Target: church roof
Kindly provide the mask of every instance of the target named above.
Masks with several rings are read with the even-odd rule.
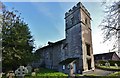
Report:
[[[56,42],[48,42],[48,45],[40,48],[38,50],[47,48],[53,46],[57,45],[62,44],[67,40],[65,39],[61,39],[63,40],[60,40]]]
[[[116,54],[116,55],[120,60],[120,57],[115,53],[117,52],[108,52],[108,53],[96,54],[94,56],[95,60],[103,59],[101,58],[104,57],[107,59],[112,59],[113,55]]]

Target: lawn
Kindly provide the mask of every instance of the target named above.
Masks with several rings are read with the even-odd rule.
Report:
[[[37,71],[35,76],[33,76],[30,74],[31,75],[26,75],[25,78],[68,78],[68,75],[61,72],[56,71],[49,69],[43,68],[39,68]],[[106,76],[102,76],[99,78],[117,78],[112,76],[120,76],[120,72],[116,72],[114,73],[113,73],[105,77]],[[94,74],[90,74],[86,75],[76,74],[76,76],[81,76],[79,77],[83,76],[83,77],[84,78],[84,75],[85,76],[96,78],[94,77],[99,75]],[[6,78],[4,75],[2,78]],[[15,76],[14,78],[16,78]]]
[[[115,66],[105,67],[107,66],[99,66],[103,68],[114,69],[120,69],[120,67],[116,68]]]
[[[109,76],[120,76],[120,72],[114,72],[116,73],[109,74]]]
[[[113,71],[120,71],[120,65],[117,69],[115,66],[106,67],[108,66],[97,66],[96,64],[96,68],[104,70]]]
[[[61,72],[58,72],[50,69],[40,68],[38,74],[37,72],[37,76],[68,76],[68,75]]]
[[[68,76],[68,75],[61,72],[55,71],[50,69],[44,68],[39,68],[39,69],[36,74],[37,77],[42,76]],[[26,78],[27,78],[27,77],[26,76]]]

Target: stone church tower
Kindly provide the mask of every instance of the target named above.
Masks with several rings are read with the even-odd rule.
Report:
[[[90,22],[91,20],[89,12],[86,9],[82,4],[83,3],[79,3],[67,12],[65,14],[65,22],[66,30],[65,28],[66,34],[66,38],[62,40],[55,42],[48,42],[48,45],[41,48],[37,50],[36,51],[37,55],[40,55],[40,60],[33,65],[34,66],[42,66],[46,68],[53,69],[62,72],[67,73],[71,72],[72,73],[81,73],[88,70],[94,69],[94,61],[93,52],[92,43],[91,22]]]
[[[68,54],[70,58],[74,58],[78,57],[79,59],[79,66],[78,68],[83,71],[90,70],[91,68],[94,69],[94,60],[93,53],[92,40],[91,23],[91,19],[90,14],[87,10],[82,4],[83,3],[79,3],[71,9],[67,12],[66,11],[65,16],[66,32],[66,41],[68,44]]]

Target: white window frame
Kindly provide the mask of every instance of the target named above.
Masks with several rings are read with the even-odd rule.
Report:
[[[65,65],[62,65],[62,69],[65,70]]]

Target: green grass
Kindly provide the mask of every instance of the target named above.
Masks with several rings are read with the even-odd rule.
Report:
[[[79,74],[75,74],[75,76],[84,76],[80,74]]]
[[[32,74],[28,74],[24,77],[27,78],[59,78],[57,77],[62,78],[60,77],[64,78],[67,78],[68,76],[68,75],[61,72],[56,71],[49,69],[43,68],[39,68],[39,70],[37,71],[35,76],[30,75]],[[2,78],[6,78],[4,75]],[[15,76],[14,78],[16,78]]]
[[[109,74],[109,76],[120,76],[120,72],[114,72],[116,73]]]
[[[39,68],[39,69],[36,74],[36,76],[32,77],[34,76],[28,75],[24,77],[26,78],[67,78],[68,76],[68,75],[61,72],[59,72],[49,69],[43,68]],[[113,73],[105,77],[103,76],[99,77],[101,78],[117,78],[113,76],[120,76],[120,72],[116,72],[114,73]],[[92,74],[83,75],[79,74],[76,74],[76,76],[89,76],[94,78],[96,76],[98,75]],[[2,78],[6,78],[4,75]],[[103,67],[104,67],[104,66],[103,65]],[[113,66],[113,68],[114,68],[114,67]],[[16,78],[16,77],[15,76],[15,78]]]
[[[120,69],[120,67],[116,68],[115,66],[105,67],[107,66],[99,66],[102,68],[114,69]]]
[[[59,72],[49,69],[43,68],[39,68],[39,70],[36,74],[36,76],[39,76],[37,77],[42,76],[68,76],[68,75],[61,72]]]
[[[86,76],[98,76],[95,74],[85,74],[87,75],[83,75]]]
[[[114,71],[119,71],[120,69],[120,65],[117,69],[115,66],[106,67],[108,66],[100,66],[96,65],[96,69],[97,68],[105,70]]]

